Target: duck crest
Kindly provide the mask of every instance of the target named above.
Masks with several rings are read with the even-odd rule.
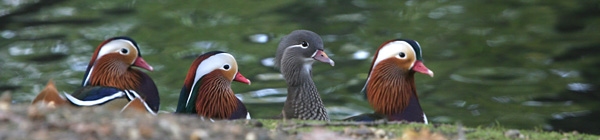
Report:
[[[141,76],[140,75],[141,71],[132,68],[127,64],[119,62],[118,54],[108,54],[98,60],[95,70],[90,77],[89,86],[106,86],[115,87],[123,90],[126,89],[137,89],[140,84],[140,80]]]
[[[411,96],[416,96],[416,89],[414,83],[414,71],[404,71],[392,65],[385,65],[385,63],[395,63],[390,59],[380,62],[382,64],[376,66],[373,70],[377,73],[372,73],[367,84],[366,91],[367,98],[369,102],[373,107],[376,113],[385,114],[389,115],[390,114],[402,113],[402,112],[409,104]]]
[[[132,39],[128,37],[124,36],[119,36],[121,37],[114,37],[106,40],[101,43],[96,49],[92,57],[92,58],[88,64],[84,77],[82,83],[82,87],[90,84],[88,80],[92,75],[89,74],[93,71],[92,68],[96,65],[98,56],[100,53],[101,48],[111,41],[121,39],[126,40],[132,43],[138,51],[139,49],[140,51],[139,47],[136,42]],[[138,57],[141,57],[141,53],[138,53]]]
[[[195,110],[197,113],[199,115],[211,118],[222,119],[226,119],[231,117],[233,113],[237,110],[238,106],[238,100],[233,91],[230,87],[232,83],[222,75],[220,70],[216,70],[204,76],[195,87],[193,93],[199,94],[195,98]]]

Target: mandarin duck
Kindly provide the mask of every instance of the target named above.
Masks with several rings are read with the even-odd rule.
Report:
[[[433,77],[434,73],[423,64],[421,49],[417,41],[406,39],[397,39],[386,42],[380,46],[373,60],[363,91],[368,101],[375,111],[375,114],[361,117],[354,117],[350,120],[368,120],[376,115],[385,118],[391,121],[399,121],[403,120],[411,122],[419,122],[427,124],[427,118],[420,106],[414,81],[414,75],[416,71]]]
[[[277,49],[275,61],[275,66],[279,68],[286,82],[288,91],[286,100],[282,112],[282,117],[287,118],[293,118],[307,120],[329,120],[327,112],[317,89],[312,79],[312,65],[315,60],[331,64],[329,65],[334,66],[334,61],[329,58],[323,50],[323,42],[320,36],[312,31],[304,30],[297,30],[292,32],[288,35],[282,38]]]
[[[67,102],[59,93],[57,89],[54,84],[53,79],[49,80],[47,85],[36,97],[32,102],[32,104],[42,103],[46,105],[54,107],[63,105],[67,103]]]
[[[198,56],[193,62],[187,74],[182,90],[181,90],[176,113],[189,114],[196,114],[199,116],[214,119],[250,119],[250,115],[245,106],[235,95],[231,87],[232,81],[236,81],[248,84],[252,83],[239,72],[237,63],[234,57],[228,53],[220,51],[213,51]]]
[[[159,94],[154,82],[147,74],[139,70],[132,68],[133,65],[153,72],[153,67],[147,64],[142,57],[138,44],[132,39],[128,37],[114,37],[102,42],[97,48],[88,66],[82,82],[82,87],[71,94],[65,94],[68,101],[77,106],[92,106],[104,104],[115,105],[113,106],[122,108],[131,106],[126,104],[132,104],[129,101],[141,100],[144,107],[145,111],[155,114],[159,109]],[[133,104],[140,104],[136,102]]]

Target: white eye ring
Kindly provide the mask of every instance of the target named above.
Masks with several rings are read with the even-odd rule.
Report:
[[[303,42],[300,44],[302,48],[307,48],[309,45],[309,43],[305,41],[301,41]]]
[[[404,59],[406,58],[406,54],[404,52],[400,52],[398,55],[399,58]]]
[[[130,51],[126,48],[122,48],[122,49],[118,51],[119,53],[125,55],[129,54]]]
[[[224,64],[226,65],[223,65],[222,69],[224,70],[228,70],[231,69],[231,66],[228,64]]]

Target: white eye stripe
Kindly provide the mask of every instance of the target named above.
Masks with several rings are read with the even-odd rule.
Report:
[[[100,50],[96,59],[97,60],[103,56],[107,54],[116,52],[120,53],[121,49],[117,49],[119,48],[123,48],[124,45],[128,45],[134,47],[135,49],[135,45],[131,42],[127,40],[122,39],[118,39],[109,42],[105,44],[104,45]],[[132,51],[130,50],[128,50],[128,53]]]
[[[307,49],[309,47],[303,47],[303,46],[299,44],[300,45],[294,45],[287,48],[286,47],[286,51],[288,49],[299,47],[303,49]]]
[[[386,59],[393,57],[400,58],[399,55],[400,52],[404,52],[406,56],[404,57],[411,55],[411,56],[415,54],[415,52],[412,48],[411,45],[404,41],[394,41],[384,45],[379,51],[378,49],[378,56],[376,56],[376,59],[373,65],[373,67],[377,65],[380,62]]]

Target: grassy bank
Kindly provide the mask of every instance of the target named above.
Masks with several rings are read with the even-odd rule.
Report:
[[[366,122],[368,123],[333,121],[329,122],[321,121],[275,120],[256,119],[252,120],[220,121],[212,121],[192,115],[177,115],[170,113],[162,113],[157,116],[134,112],[119,113],[118,111],[112,111],[98,107],[92,108],[70,107],[65,106],[55,107],[39,104],[35,105],[23,104],[12,104],[8,99],[0,99],[0,139],[144,139],[245,139],[249,140],[272,139],[306,139],[310,140],[323,139],[421,139],[426,140],[449,139],[586,139],[598,140],[600,137],[596,135],[580,134],[576,132],[561,133],[557,132],[548,132],[540,130],[515,130],[499,127],[488,127],[468,128],[460,125],[440,124],[420,124],[401,122]]]
[[[409,139],[584,139],[586,140],[591,139],[596,140],[600,139],[598,135],[581,134],[577,132],[552,132],[540,130],[523,130],[511,129],[500,127],[480,127],[474,128],[464,127],[459,124],[454,125],[448,124],[425,124],[394,122],[378,122],[366,123],[346,122],[335,121],[331,122],[289,120],[285,121],[277,120],[257,120],[264,123],[267,129],[272,129],[285,130],[292,134],[315,133],[314,129],[325,130],[329,130],[343,136],[348,136],[352,138],[386,138]]]

